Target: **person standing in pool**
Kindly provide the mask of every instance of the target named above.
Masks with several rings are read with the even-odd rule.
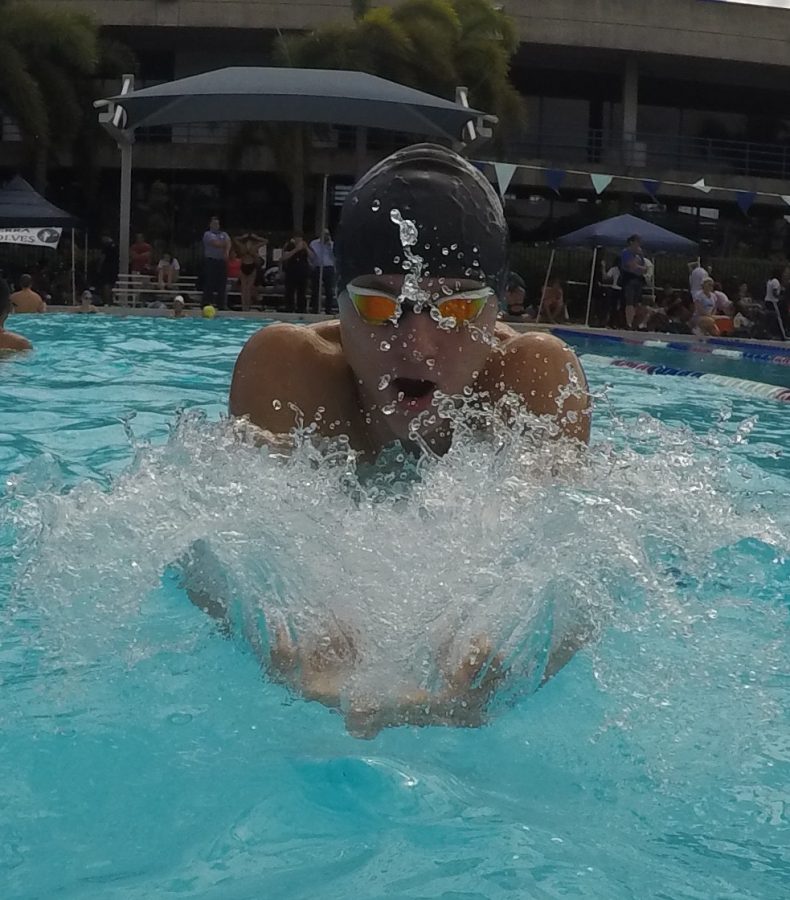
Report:
[[[9,287],[5,279],[0,276],[0,353],[8,351],[11,352],[28,350],[32,349],[32,344],[27,338],[12,332],[5,330],[5,323],[12,308],[11,304]]]
[[[506,394],[515,394],[529,412],[552,419],[561,434],[580,443],[589,440],[590,401],[584,374],[575,353],[551,334],[519,334],[497,320],[497,310],[505,290],[508,268],[508,236],[501,203],[486,179],[468,162],[447,148],[424,144],[403,149],[373,167],[352,190],[343,208],[336,246],[340,320],[308,326],[277,324],[261,330],[249,339],[236,361],[229,401],[231,415],[248,418],[274,444],[289,440],[296,408],[328,438],[343,434],[364,458],[373,459],[387,446],[399,443],[414,453],[426,448],[439,455],[448,451],[454,435],[446,420],[430,414],[440,396],[477,395],[481,403],[494,404]],[[430,696],[421,690],[399,698],[387,709],[351,707],[345,712],[348,730],[368,737],[387,725],[407,723],[481,725],[489,698],[503,677],[502,662],[483,635],[473,641],[457,670],[444,672],[445,686]],[[337,707],[356,663],[357,647],[342,627],[334,625],[318,636],[305,636],[294,645],[286,631],[274,629],[269,670],[307,697]]]

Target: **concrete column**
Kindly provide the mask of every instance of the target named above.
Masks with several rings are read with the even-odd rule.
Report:
[[[624,72],[622,101],[623,111],[623,139],[624,161],[626,165],[632,165],[633,146],[636,140],[638,117],[638,102],[639,76],[638,61],[636,57],[632,55],[627,58]]]

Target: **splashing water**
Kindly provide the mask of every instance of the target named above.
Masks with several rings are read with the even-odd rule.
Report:
[[[291,896],[539,895],[609,897],[782,897],[789,877],[787,784],[790,773],[788,589],[790,578],[790,482],[782,450],[790,436],[782,408],[749,397],[727,396],[719,388],[590,366],[587,373],[598,396],[592,449],[578,454],[552,440],[548,424],[528,417],[481,437],[448,399],[429,414],[458,417],[458,437],[448,456],[414,461],[397,448],[373,465],[361,465],[343,441],[318,445],[303,422],[299,449],[289,456],[255,447],[244,429],[191,412],[172,414],[185,395],[218,413],[242,333],[236,322],[221,323],[201,344],[201,323],[160,324],[159,340],[144,337],[151,323],[88,322],[66,326],[87,339],[79,369],[96,374],[92,392],[60,376],[49,383],[53,352],[43,344],[31,378],[5,380],[14,391],[40,390],[44,418],[22,415],[18,396],[0,395],[0,413],[26,466],[9,465],[0,521],[0,719],[4,737],[0,751],[0,877],[4,898],[69,897],[276,895],[286,878]],[[318,704],[289,700],[286,690],[262,676],[251,641],[265,653],[270,611],[298,630],[323,627],[328,617],[354,622],[363,659],[355,686],[385,696],[404,685],[437,681],[435,647],[449,632],[456,657],[473,634],[488,633],[506,657],[512,674],[493,703],[491,727],[480,729],[393,729],[368,744],[346,736],[340,720]],[[245,634],[230,642],[187,598],[183,582],[197,558],[201,582],[226,599]],[[590,641],[554,679],[535,692],[550,645],[579,623]],[[108,457],[95,454],[122,434],[120,408],[152,406],[126,425],[143,432],[114,476],[99,477]],[[145,385],[125,351],[146,356]],[[151,425],[154,415],[172,419],[168,438]],[[199,389],[208,358],[216,364],[216,378]],[[129,380],[134,389],[118,408],[109,406]]]

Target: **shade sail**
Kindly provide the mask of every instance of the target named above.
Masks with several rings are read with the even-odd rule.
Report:
[[[640,237],[642,246],[645,252],[656,252],[697,253],[698,245],[689,239],[635,216],[626,214],[601,221],[577,230],[558,239],[555,244],[558,247],[603,247],[608,248],[624,246],[629,237],[636,234]]]
[[[229,67],[130,92],[110,99],[126,111],[126,129],[142,127],[204,122],[232,122],[255,121],[317,123],[372,127],[415,134],[457,138],[466,122],[483,114],[458,104],[366,73],[337,70],[249,67]]]
[[[67,212],[53,205],[41,195],[24,179],[16,176],[0,189],[0,227],[68,227],[79,224],[79,220]]]

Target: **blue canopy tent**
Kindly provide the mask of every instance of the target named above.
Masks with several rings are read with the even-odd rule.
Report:
[[[624,214],[589,225],[568,234],[558,239],[552,250],[544,286],[544,293],[550,277],[557,248],[591,248],[593,252],[588,293],[585,325],[589,326],[589,321],[595,272],[599,250],[603,248],[622,248],[632,235],[639,235],[643,246],[649,253],[673,253],[698,254],[698,243],[645,220],[629,214]],[[539,319],[543,299],[538,314]]]
[[[0,228],[40,228],[44,232],[49,232],[47,245],[53,249],[57,247],[61,230],[65,228],[71,228],[71,273],[72,303],[76,302],[75,247],[75,227],[81,223],[78,218],[50,203],[24,179],[17,175],[0,188]],[[86,243],[85,264],[87,268],[87,232]]]

